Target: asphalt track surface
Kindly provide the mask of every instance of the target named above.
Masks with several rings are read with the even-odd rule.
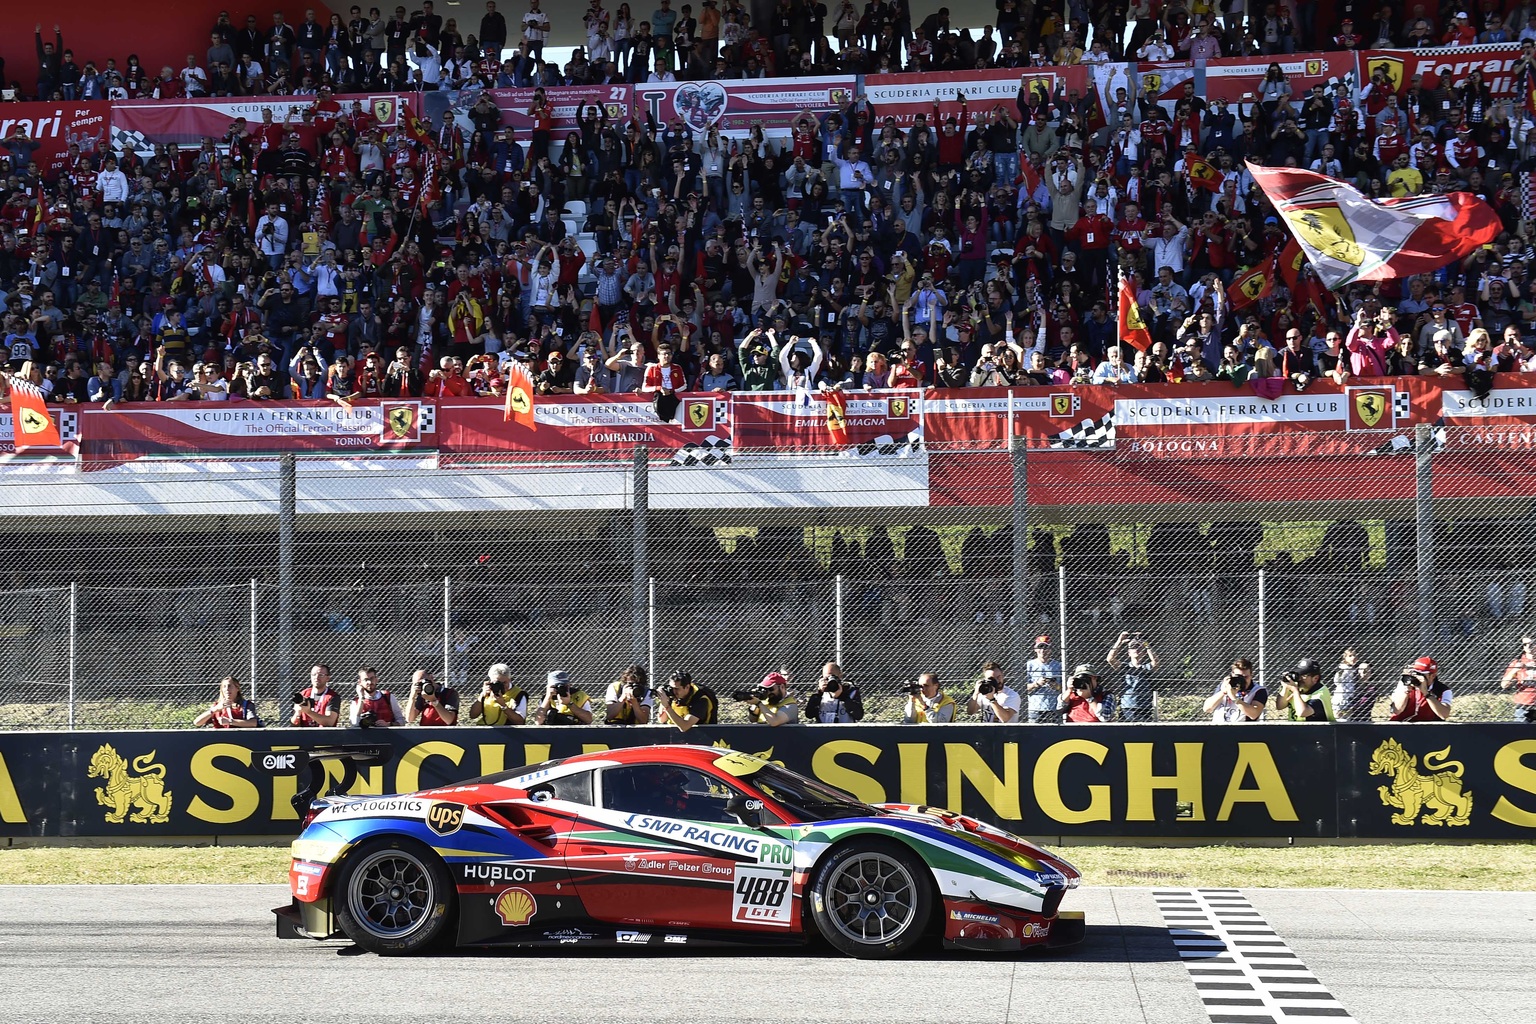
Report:
[[[268,910],[287,899],[283,886],[0,886],[0,1020],[33,1022],[199,1022],[214,1021],[347,1022],[512,1020],[615,1024],[765,1022],[988,1022],[1199,1024],[1227,1019],[1203,1003],[1162,910],[1176,898],[1150,889],[1090,889],[1071,894],[1064,906],[1088,913],[1088,940],[1077,950],[1046,957],[981,957],[934,954],[899,962],[861,963],[829,953],[607,953],[464,953],[411,960],[376,958],[342,943],[277,941]],[[1486,893],[1247,889],[1226,899],[1246,901],[1342,1005],[1349,1016],[1282,1017],[1302,1021],[1356,1020],[1368,1024],[1522,1024],[1536,1020],[1536,892]]]

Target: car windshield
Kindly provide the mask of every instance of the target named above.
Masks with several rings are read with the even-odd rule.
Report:
[[[805,822],[827,821],[840,818],[872,816],[884,813],[846,792],[800,775],[770,763],[766,763],[750,776],[750,781],[767,796],[784,806],[796,817]]]

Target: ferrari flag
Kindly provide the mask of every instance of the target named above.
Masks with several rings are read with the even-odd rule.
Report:
[[[1467,192],[1372,200],[1350,185],[1317,173],[1297,169],[1262,167],[1249,162],[1248,169],[1293,234],[1324,285],[1334,290],[1357,281],[1389,280],[1438,270],[1470,254],[1479,246],[1493,242],[1503,229],[1499,218],[1489,205]]]
[[[506,381],[506,398],[504,412],[504,422],[513,420],[530,430],[536,430],[537,426],[534,405],[535,386],[527,369],[520,361],[513,360],[508,366]]]
[[[1213,165],[1202,157],[1191,154],[1185,157],[1185,171],[1191,185],[1213,193],[1218,193],[1222,190],[1224,175]]]
[[[19,452],[32,447],[62,447],[62,442],[58,426],[49,414],[45,405],[43,392],[35,385],[21,378],[12,376],[8,377],[15,449]]]
[[[1138,350],[1145,351],[1151,347],[1152,339],[1148,327],[1136,298],[1134,289],[1130,281],[1122,275],[1119,279],[1118,292],[1118,332],[1121,342],[1128,343]]]

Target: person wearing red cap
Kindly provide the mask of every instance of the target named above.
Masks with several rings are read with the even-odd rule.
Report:
[[[749,721],[755,724],[778,726],[798,723],[800,719],[798,704],[787,696],[788,678],[783,672],[773,671],[766,675],[749,699],[747,711]]]
[[[1510,661],[1500,682],[1500,689],[1510,692],[1514,703],[1514,721],[1536,725],[1536,637],[1526,634],[1521,637],[1521,653]]]
[[[1451,715],[1452,690],[1438,679],[1438,665],[1431,657],[1423,656],[1406,666],[1390,698],[1391,708],[1390,720],[1400,722],[1434,722],[1448,720]]]

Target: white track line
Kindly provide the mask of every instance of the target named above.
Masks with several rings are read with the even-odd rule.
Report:
[[[1213,1024],[1281,1024],[1301,1021],[1353,1024],[1354,1018],[1252,907],[1238,889],[1205,889],[1197,890],[1153,890],[1153,895],[1171,936]]]

